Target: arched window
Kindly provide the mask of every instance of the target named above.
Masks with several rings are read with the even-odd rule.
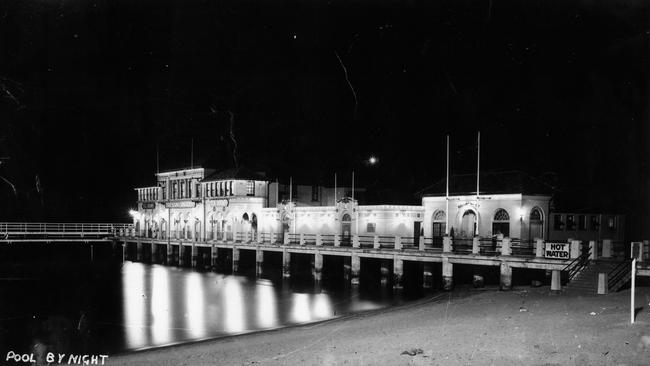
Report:
[[[510,218],[508,213],[506,210],[499,208],[495,213],[493,218],[492,231],[493,235],[497,235],[501,234],[505,237],[509,237],[509,227],[510,221],[509,223]]]
[[[441,210],[438,210],[434,212],[433,217],[433,221],[445,221],[446,219],[446,215],[445,211]]]
[[[341,244],[345,246],[350,245],[351,239],[351,219],[350,215],[346,213],[342,216],[341,223]]]
[[[542,216],[541,211],[537,208],[533,208],[530,214],[530,221],[540,221],[542,220]]]
[[[529,240],[531,241],[537,239],[544,239],[544,231],[543,214],[541,208],[536,207],[531,210],[530,216],[529,231]]]

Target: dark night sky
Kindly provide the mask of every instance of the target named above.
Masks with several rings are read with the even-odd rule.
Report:
[[[124,220],[127,209],[136,202],[132,187],[153,185],[158,144],[161,170],[189,166],[191,139],[195,147],[195,164],[224,169],[233,165],[229,113],[233,113],[238,163],[280,177],[324,180],[356,170],[359,181],[380,188],[393,188],[397,195],[385,194],[385,202],[413,199],[412,193],[444,176],[445,134],[450,133],[452,144],[451,173],[470,173],[476,166],[476,130],[481,130],[482,170],[518,169],[553,180],[561,189],[558,204],[569,209],[618,211],[630,215],[631,233],[647,232],[650,181],[648,175],[649,138],[648,108],[650,5],[647,1],[253,1],[231,0],[187,1],[0,0],[0,156],[4,158],[0,175],[16,184],[18,199],[9,185],[1,181],[2,219]],[[362,163],[371,153],[379,157],[380,165],[370,168]],[[337,55],[345,67],[357,98],[356,109],[354,96]],[[35,176],[39,175],[41,193],[36,189]]]

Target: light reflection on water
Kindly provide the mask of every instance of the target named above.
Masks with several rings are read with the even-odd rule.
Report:
[[[327,319],[342,313],[374,309],[390,305],[385,299],[362,300],[358,297],[335,292],[305,293],[294,292],[268,280],[256,280],[238,276],[229,276],[212,273],[203,273],[171,267],[130,262],[125,262],[122,268],[124,331],[125,349],[139,349],[205,338],[271,328],[281,326]]]

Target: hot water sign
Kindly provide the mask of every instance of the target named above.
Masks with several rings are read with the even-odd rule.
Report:
[[[545,245],[545,258],[567,259],[571,258],[570,257],[570,245],[567,243],[550,243],[546,242]]]

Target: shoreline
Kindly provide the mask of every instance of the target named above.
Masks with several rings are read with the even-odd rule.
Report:
[[[376,364],[453,364],[537,365],[546,363],[555,364],[604,365],[620,363],[631,365],[647,364],[650,359],[650,344],[643,343],[650,331],[650,288],[637,288],[637,306],[642,306],[634,325],[629,325],[629,289],[603,297],[564,293],[554,294],[547,288],[522,287],[507,291],[476,290],[442,293],[398,307],[383,308],[322,321],[211,339],[113,355],[106,365],[249,365],[258,364],[281,365],[304,364],[310,365],[335,364],[371,365]]]

